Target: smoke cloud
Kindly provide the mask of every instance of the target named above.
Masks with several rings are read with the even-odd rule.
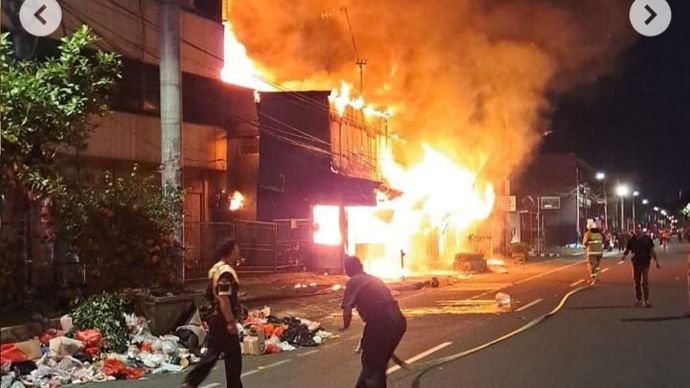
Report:
[[[343,6],[347,9],[360,57],[368,60],[364,72],[364,97],[368,102],[393,108],[392,127],[404,137],[428,143],[471,169],[480,170],[486,179],[496,181],[503,179],[529,158],[548,126],[549,95],[562,92],[578,84],[591,82],[615,67],[617,57],[635,38],[628,25],[628,0],[431,0],[427,1],[385,0],[356,0],[344,1],[304,0],[289,2],[274,0],[242,0],[230,5],[230,19],[237,37],[246,46],[249,56],[276,81],[292,89],[333,89],[344,79],[359,89],[359,74],[355,65],[356,57]]]

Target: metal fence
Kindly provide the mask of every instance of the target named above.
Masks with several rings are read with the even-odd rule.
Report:
[[[184,255],[185,279],[204,278],[209,268],[213,263],[214,254],[221,243],[229,239],[233,239],[239,244],[244,260],[243,266],[247,268],[275,270],[290,267],[305,267],[309,264],[311,248],[310,240],[311,232],[311,223],[307,220],[278,220],[274,222],[241,221],[225,222],[189,222],[184,224]]]

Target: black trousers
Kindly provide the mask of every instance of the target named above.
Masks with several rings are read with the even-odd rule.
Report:
[[[637,301],[647,301],[649,298],[649,274],[650,264],[646,263],[647,264],[633,264],[633,274]]]
[[[406,321],[396,304],[394,305],[375,319],[371,319],[365,324],[362,342],[362,354],[361,358],[362,366],[362,370],[356,384],[356,388],[386,388],[386,372],[389,360],[402,338],[406,330]]]
[[[210,331],[208,341],[208,349],[207,353],[203,355],[200,362],[189,372],[185,378],[185,383],[197,388],[206,378],[214,366],[222,352],[224,355],[225,371],[227,388],[242,388],[241,376],[242,366],[242,357],[238,335],[231,335],[227,332],[225,322],[221,317],[216,315],[209,320]]]

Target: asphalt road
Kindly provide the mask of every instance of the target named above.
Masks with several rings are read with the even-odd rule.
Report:
[[[667,252],[660,252],[661,269],[653,268],[650,273],[652,309],[635,308],[630,263],[618,264],[618,254],[604,258],[602,280],[594,287],[573,295],[559,313],[529,330],[463,358],[431,369],[402,370],[395,367],[389,368],[388,387],[413,387],[416,380],[419,387],[512,387],[690,387],[690,326],[687,276],[690,245],[673,244]],[[553,309],[569,291],[582,285],[586,270],[583,259],[559,258],[545,262],[516,267],[507,274],[483,275],[453,286],[402,293],[397,297],[408,318],[408,330],[396,353],[402,358],[416,364],[465,351],[505,335]],[[244,387],[353,387],[359,371],[359,356],[353,352],[361,333],[361,324],[357,321],[349,331],[319,347],[266,356],[244,357]],[[326,328],[337,332],[339,294],[273,303],[273,309],[319,319]],[[158,375],[134,382],[120,381],[97,384],[105,388],[116,386],[168,387],[180,385],[182,375]],[[499,290],[512,296],[512,309],[498,310],[491,301]],[[221,362],[201,388],[211,388],[225,385]]]

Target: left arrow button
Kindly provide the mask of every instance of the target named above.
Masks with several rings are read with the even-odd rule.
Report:
[[[56,0],[25,0],[21,6],[19,14],[21,24],[25,31],[35,36],[43,37],[52,34],[60,25],[62,18],[62,10]]]

